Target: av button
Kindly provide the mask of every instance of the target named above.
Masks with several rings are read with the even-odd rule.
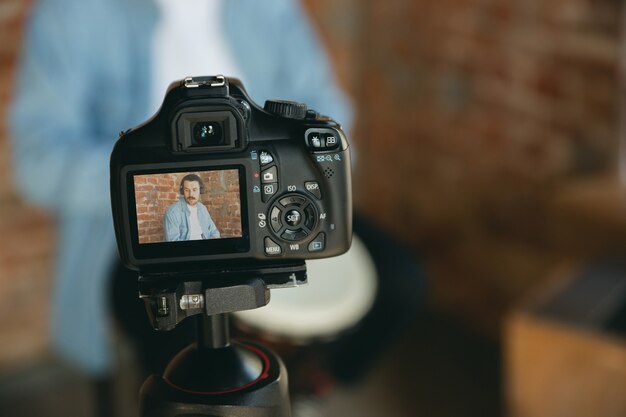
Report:
[[[309,243],[308,248],[309,252],[314,252],[321,251],[324,249],[325,245],[325,234],[322,232],[317,235],[315,239]]]
[[[280,255],[282,252],[282,248],[275,242],[270,238],[269,237],[265,237],[264,242],[264,246],[265,254],[269,256],[271,256]]]

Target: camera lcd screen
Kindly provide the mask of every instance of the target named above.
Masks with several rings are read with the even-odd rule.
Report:
[[[155,243],[217,240],[243,238],[242,223],[240,185],[240,173],[238,169],[215,169],[201,171],[171,172],[137,175],[133,175],[138,244],[142,245]]]

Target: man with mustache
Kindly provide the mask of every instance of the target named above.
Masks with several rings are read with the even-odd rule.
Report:
[[[195,174],[188,174],[181,179],[180,191],[182,198],[168,208],[164,220],[164,233],[165,241],[174,241],[199,240],[220,238],[220,233],[213,221],[206,207],[200,201],[200,194],[204,194],[204,185],[201,178]]]

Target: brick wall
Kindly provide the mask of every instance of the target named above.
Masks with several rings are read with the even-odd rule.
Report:
[[[7,139],[7,122],[6,117],[9,101],[13,90],[16,62],[18,58],[23,24],[27,13],[29,1],[3,0],[0,4],[0,84],[0,342],[0,370],[16,364],[26,359],[39,356],[45,352],[48,341],[48,316],[54,253],[53,244],[55,235],[50,218],[43,212],[28,206],[19,198],[11,177],[10,145]]]
[[[183,173],[134,176],[134,179],[139,239],[140,243],[164,242],[163,220],[168,207],[178,201],[181,196],[179,189],[183,177],[189,173]],[[216,226],[220,232],[221,238],[236,237],[242,237],[241,222],[241,213],[238,171],[234,170],[226,170],[222,171],[198,172],[190,172],[199,175],[203,182],[206,190],[200,197],[200,202],[206,206]]]
[[[619,119],[618,89],[619,39],[623,2],[612,0],[474,0],[312,1],[307,2],[339,66],[339,76],[356,104],[357,122],[351,139],[357,150],[354,191],[357,208],[380,226],[407,243],[424,262],[432,284],[434,305],[457,315],[496,336],[502,314],[518,298],[543,281],[550,270],[566,262],[582,262],[616,253],[626,253],[626,219],[615,174]]]

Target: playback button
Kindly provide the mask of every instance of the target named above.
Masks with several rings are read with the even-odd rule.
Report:
[[[310,242],[308,246],[308,251],[311,252],[315,252],[324,250],[325,246],[325,234],[321,231],[315,238],[315,239]]]
[[[282,252],[282,248],[275,242],[270,238],[269,237],[265,237],[264,242],[264,246],[265,254],[269,256],[271,256],[280,255]]]

